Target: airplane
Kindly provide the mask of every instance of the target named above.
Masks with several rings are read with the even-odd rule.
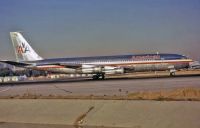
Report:
[[[155,53],[157,54],[132,54],[126,55],[104,56],[81,57],[71,58],[58,58],[44,59],[35,52],[35,51],[25,39],[20,32],[10,32],[10,35],[14,48],[17,61],[2,60],[1,62],[5,63],[19,67],[31,69],[41,71],[45,71],[53,73],[72,74],[92,74],[92,79],[105,79],[105,74],[121,74],[148,71],[169,71],[170,75],[174,76],[176,71],[181,69],[185,69],[189,68],[189,63],[194,61],[193,60],[183,55],[177,54]]]

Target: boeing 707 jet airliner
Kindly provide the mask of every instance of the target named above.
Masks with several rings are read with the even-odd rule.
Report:
[[[175,54],[165,54],[161,53],[153,54],[137,54],[127,55],[105,56],[84,57],[68,58],[62,58],[44,59],[35,52],[34,50],[24,38],[21,33],[17,32],[11,32],[10,34],[11,38],[14,48],[17,60],[15,61],[0,61],[18,67],[50,72],[54,73],[75,74],[92,74],[94,79],[104,79],[106,74],[121,74],[133,72],[152,71],[161,71],[168,70],[170,73],[170,75],[174,75],[176,70],[184,69],[189,67],[189,63],[194,61],[183,55]]]

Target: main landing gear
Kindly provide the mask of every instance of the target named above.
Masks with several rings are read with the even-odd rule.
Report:
[[[170,72],[170,76],[175,76],[175,72]]]
[[[170,70],[170,76],[175,76],[176,69],[175,71],[175,69],[171,69],[173,70]]]
[[[93,80],[101,80],[99,79],[104,80],[105,78],[105,74],[95,74],[97,75],[93,75],[92,79],[93,77]]]

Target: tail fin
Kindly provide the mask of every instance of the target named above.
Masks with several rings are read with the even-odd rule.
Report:
[[[12,41],[16,56],[17,61],[29,61],[42,60],[43,58],[38,55],[34,50],[28,43],[24,38],[21,33],[17,32],[10,32],[11,39]]]

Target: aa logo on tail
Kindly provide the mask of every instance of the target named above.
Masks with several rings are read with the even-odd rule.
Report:
[[[21,43],[21,45],[19,45],[16,47],[18,55],[19,54],[26,53],[30,51],[28,46],[25,45],[25,43]]]

